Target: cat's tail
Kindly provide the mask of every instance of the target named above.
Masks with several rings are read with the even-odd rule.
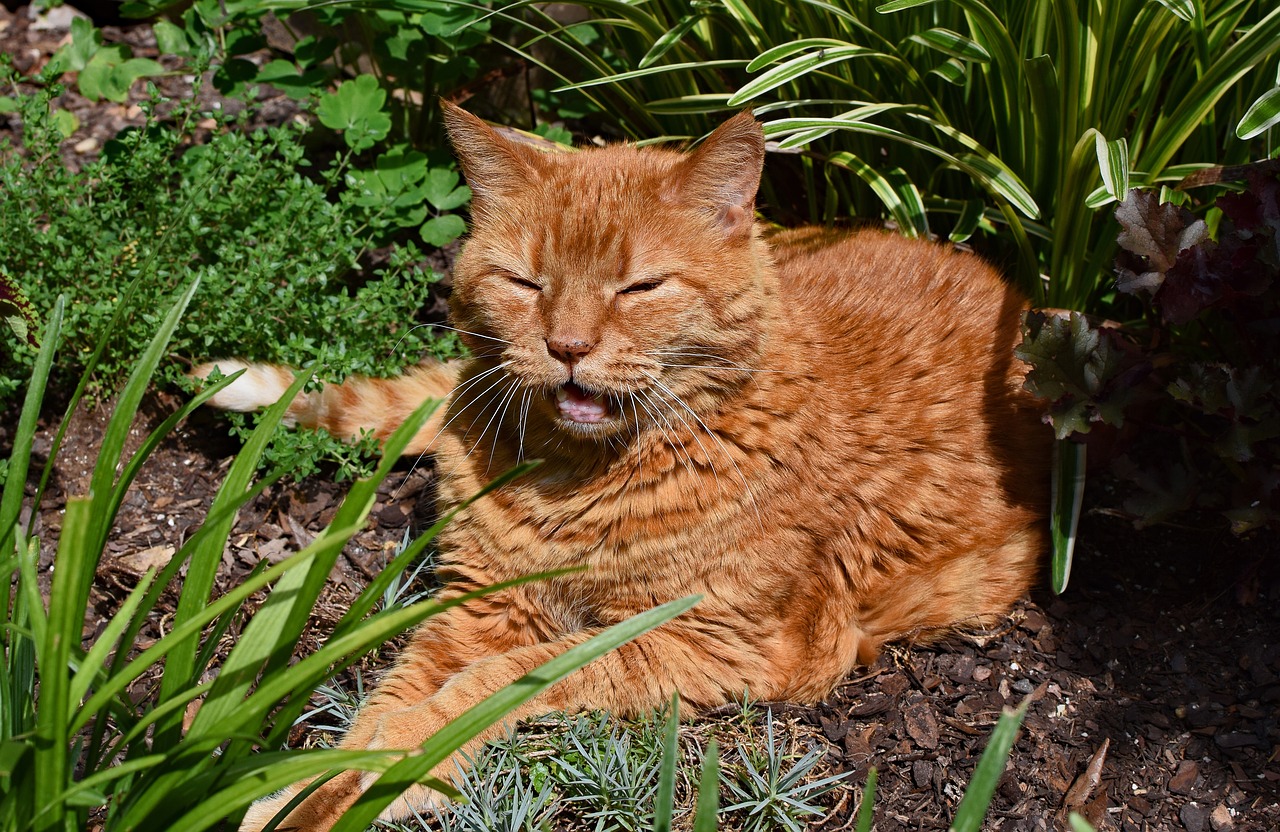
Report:
[[[355,439],[370,430],[379,441],[385,441],[426,398],[446,399],[457,383],[458,362],[425,362],[408,369],[400,376],[384,379],[354,376],[339,384],[327,384],[317,390],[299,393],[288,406],[284,419],[286,424],[323,429],[340,438]],[[221,409],[246,412],[269,406],[281,398],[296,379],[291,368],[268,364],[251,364],[235,359],[220,359],[197,367],[190,374],[201,379],[208,378],[216,367],[225,376],[243,369],[245,373],[210,399],[208,404]],[[445,407],[441,405],[409,444],[404,453],[416,455],[430,450],[430,445],[439,432]]]

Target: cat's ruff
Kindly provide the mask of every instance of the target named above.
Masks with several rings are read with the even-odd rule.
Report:
[[[369,429],[384,438],[426,397],[449,397],[409,448],[435,454],[442,506],[454,506],[523,458],[542,457],[545,464],[469,506],[440,535],[440,576],[447,597],[518,576],[572,566],[588,569],[462,604],[424,624],[365,705],[343,743],[347,747],[414,748],[474,703],[610,625],[666,601],[699,592],[705,599],[686,614],[584,667],[512,714],[511,721],[549,711],[599,708],[630,716],[663,705],[675,690],[692,707],[710,707],[741,697],[816,700],[888,640],[924,636],[998,616],[1029,586],[1045,548],[1050,439],[1012,353],[1026,301],[977,256],[871,230],[845,236],[813,227],[763,236],[753,216],[765,145],[760,125],[745,113],[729,120],[689,153],[621,145],[548,155],[504,138],[461,109],[445,104],[446,124],[473,193],[472,232],[455,265],[450,321],[472,352],[464,361],[423,364],[390,381],[358,378],[301,395],[289,404],[289,419],[348,437]],[[350,771],[324,784],[288,816],[285,828],[326,830],[362,790],[362,776]],[[279,397],[293,377],[287,368],[256,365],[213,400],[216,406],[251,410]],[[294,791],[255,804],[242,829],[259,830]],[[449,759],[433,773],[447,778],[456,764]],[[411,794],[387,815],[404,815]]]

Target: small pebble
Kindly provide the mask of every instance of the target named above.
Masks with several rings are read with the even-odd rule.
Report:
[[[1190,795],[1198,776],[1198,765],[1192,760],[1183,760],[1179,764],[1175,773],[1168,783],[1168,790],[1176,794]]]
[[[1222,804],[1218,804],[1210,815],[1209,821],[1214,832],[1222,832],[1234,829],[1234,821],[1230,811],[1226,805]]]
[[[98,139],[93,137],[88,137],[76,143],[73,148],[76,153],[81,155],[93,153],[98,150],[100,145]]]
[[[991,668],[983,666],[979,666],[973,670],[972,677],[974,681],[981,682],[987,680],[992,674]]]
[[[1193,803],[1188,803],[1182,807],[1179,813],[1179,818],[1186,832],[1203,832],[1207,829],[1209,812],[1206,808]]]

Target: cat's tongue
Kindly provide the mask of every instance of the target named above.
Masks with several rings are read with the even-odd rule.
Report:
[[[602,395],[591,395],[570,381],[556,390],[557,407],[561,415],[567,420],[580,423],[597,423],[608,417],[608,407]]]

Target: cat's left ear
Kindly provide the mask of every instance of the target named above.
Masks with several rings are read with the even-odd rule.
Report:
[[[750,235],[754,225],[754,202],[761,178],[764,156],[764,138],[761,126],[749,111],[744,111],[721,125],[684,160],[683,197],[706,206],[714,211],[716,225],[728,236]]]

